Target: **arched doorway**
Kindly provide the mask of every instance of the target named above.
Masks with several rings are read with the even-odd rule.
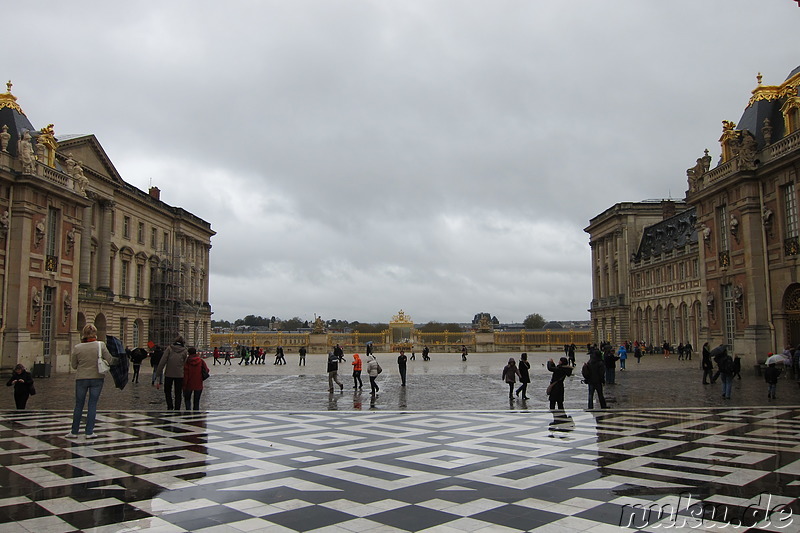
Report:
[[[791,346],[797,346],[800,342],[800,284],[793,284],[786,288],[784,295],[783,304],[783,308],[786,315],[786,325],[787,329],[786,334],[787,343]]]
[[[77,331],[80,333],[83,329],[86,324],[86,318],[83,312],[78,312],[77,315]]]
[[[98,339],[106,340],[107,332],[107,326],[106,319],[105,315],[101,313],[101,314],[96,315],[95,319],[94,324],[98,331]]]

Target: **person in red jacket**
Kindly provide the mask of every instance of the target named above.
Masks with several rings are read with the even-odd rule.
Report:
[[[199,410],[200,399],[203,389],[203,372],[208,373],[209,370],[204,360],[198,356],[194,347],[189,347],[187,351],[188,355],[184,365],[183,392],[185,407],[186,410]],[[190,398],[192,401],[192,407],[190,407]]]
[[[361,379],[362,365],[362,361],[357,353],[353,355],[353,363],[352,361],[353,369],[354,389],[358,388],[359,389],[363,387],[363,384]]]

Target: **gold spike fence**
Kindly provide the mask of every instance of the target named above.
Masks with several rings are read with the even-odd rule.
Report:
[[[367,342],[372,342],[376,352],[396,352],[401,349],[420,351],[425,344],[433,352],[459,352],[463,344],[471,351],[477,351],[476,334],[472,332],[440,332],[430,333],[413,330],[409,340],[402,342],[391,343],[389,329],[380,333],[327,333],[326,343],[328,350],[338,343],[345,352],[351,353],[364,351]],[[481,351],[498,352],[560,349],[566,344],[575,344],[580,347],[593,342],[591,331],[557,330],[537,331],[493,332],[493,343],[481,345]],[[296,352],[301,346],[310,347],[310,333],[257,332],[255,333],[215,333],[211,335],[211,343],[212,347],[244,345],[250,347],[260,347],[266,350],[273,349],[280,345],[288,352]]]

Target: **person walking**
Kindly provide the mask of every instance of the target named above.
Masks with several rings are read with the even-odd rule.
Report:
[[[429,353],[429,349],[427,345],[425,345],[422,350],[422,355],[423,361],[428,361],[430,360]]]
[[[584,379],[588,386],[589,397],[588,398],[588,409],[594,409],[594,394],[597,393],[599,403],[602,409],[607,409],[607,404],[603,392],[603,386],[605,379],[606,368],[601,355],[599,352],[593,351],[588,362],[584,365],[583,374]]]
[[[571,343],[568,348],[568,359],[571,365],[571,366],[575,367],[576,365],[575,353],[576,349],[576,345],[573,343]]]
[[[691,343],[687,341],[684,346],[684,348],[685,358],[691,362],[692,358],[693,347]]]
[[[133,375],[131,381],[133,383],[138,383],[139,381],[140,371],[142,362],[147,358],[147,352],[143,348],[139,347],[132,351],[131,356],[131,360],[133,371]]]
[[[339,359],[334,352],[329,352],[327,363],[328,380],[329,388],[329,392],[333,392],[334,388],[333,383],[339,384],[340,390],[343,390],[343,383],[339,380],[338,375],[338,369]]]
[[[283,348],[280,344],[276,347],[275,360],[274,365],[278,365],[285,364],[285,360],[284,355]]]
[[[404,352],[404,350],[400,350],[400,353],[397,359],[398,368],[401,379],[401,386],[404,387],[406,386],[407,357]]]
[[[573,369],[569,362],[568,357],[561,357],[557,366],[551,358],[547,363],[547,370],[553,373],[547,392],[549,396],[549,404],[551,411],[557,407],[562,410],[564,409],[563,401],[564,402],[565,391],[564,380],[571,375]]]
[[[299,348],[299,366],[305,366],[306,362],[306,358],[307,350],[304,345]]]
[[[741,359],[739,355],[735,355],[733,359],[733,377],[738,377],[739,380],[741,380]]]
[[[15,404],[17,410],[24,410],[32,391],[35,391],[34,386],[34,382],[31,373],[26,370],[25,366],[21,364],[17,364],[14,368],[11,378],[7,381],[7,386],[14,386],[13,393]]]
[[[213,366],[215,366],[219,363],[218,362],[220,355],[218,347],[215,347],[213,351]]]
[[[468,353],[467,347],[464,345],[462,345],[461,350],[462,361],[467,361],[467,357]]]
[[[232,366],[231,359],[231,353],[232,347],[230,350],[226,350],[224,354],[224,358],[223,367],[226,363],[227,364]]]
[[[333,353],[337,358],[338,362],[344,362],[344,352],[343,350],[338,343],[337,343],[334,348]]]
[[[150,354],[150,361],[153,373],[152,374],[151,386],[156,386],[156,381],[158,377],[158,384],[161,385],[161,376],[159,376],[157,372],[157,368],[163,354],[163,350],[160,345],[155,345],[152,350]]]
[[[625,345],[621,345],[617,353],[620,363],[620,370],[623,371],[626,369],[627,351]]]
[[[373,396],[378,394],[379,387],[376,381],[377,376],[382,372],[382,369],[377,361],[376,357],[372,354],[370,354],[367,359],[367,373],[369,377],[370,381],[371,389],[371,393]]]
[[[352,361],[353,371],[354,389],[359,389],[363,388],[363,383],[361,379],[362,367],[362,361],[358,353],[353,354],[353,363]]]
[[[509,399],[513,400],[514,396],[514,389],[516,378],[521,376],[517,367],[514,358],[509,358],[507,365],[503,369],[501,378],[508,384],[509,388]]]
[[[182,386],[185,410],[199,410],[200,398],[203,391],[203,374],[208,375],[209,370],[204,360],[198,356],[194,347],[187,348],[187,357],[184,366]],[[192,400],[191,407],[189,401]]]
[[[179,335],[172,344],[165,351],[157,368],[157,372],[160,377],[163,373],[164,390],[166,402],[167,410],[174,410],[179,411],[182,403],[182,389],[184,373],[184,367],[187,357],[187,351],[183,337]],[[174,392],[174,403],[173,400],[173,390]]]
[[[713,372],[713,363],[710,352],[709,347],[709,343],[707,342],[702,345],[702,357],[701,366],[703,373],[702,384],[709,384],[709,381],[713,382],[712,376]]]
[[[642,350],[641,346],[637,344],[634,348],[634,355],[637,360],[637,364],[640,364],[641,359],[642,355]]]
[[[776,389],[779,377],[781,373],[781,369],[777,368],[776,363],[770,363],[766,369],[764,374],[765,380],[768,385],[768,399],[776,399]]]
[[[94,432],[97,406],[104,384],[105,374],[98,371],[98,361],[101,357],[109,365],[117,364],[117,358],[113,357],[103,342],[97,340],[97,328],[92,324],[87,324],[82,331],[82,342],[74,346],[71,355],[71,367],[76,370],[75,379],[75,404],[71,429],[66,438],[78,438],[83,410],[88,395],[88,405],[85,426],[85,438],[90,439],[97,438]]]
[[[518,398],[522,393],[522,399],[527,400],[529,399],[526,394],[527,390],[527,386],[530,380],[529,370],[531,366],[527,359],[528,359],[527,353],[521,353],[518,368],[521,386],[514,392]]]
[[[620,358],[614,354],[613,349],[610,345],[605,347],[605,349],[603,357],[603,361],[605,365],[606,372],[605,381],[606,384],[615,384],[616,361]]]
[[[711,351],[711,355],[717,363],[718,367],[718,374],[722,381],[722,397],[726,399],[730,399],[731,395],[734,370],[733,364],[734,366],[733,360],[727,352],[727,348],[725,345],[721,345]],[[713,378],[712,383],[715,381]]]

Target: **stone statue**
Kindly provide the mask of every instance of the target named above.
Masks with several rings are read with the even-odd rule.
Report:
[[[711,233],[712,233],[711,228],[710,228],[704,223],[702,223],[700,228],[702,237],[704,242],[707,244],[705,245],[710,245]]]
[[[11,136],[8,132],[8,126],[4,124],[2,127],[2,132],[0,132],[0,151],[8,153],[7,149]]]
[[[707,309],[708,307],[709,312],[713,313],[715,304],[715,296],[713,291],[709,291],[707,295],[706,303]]]
[[[46,233],[44,221],[39,221],[35,226],[35,240],[34,245],[38,248],[45,236]]]
[[[757,150],[757,143],[753,135],[745,129],[741,134],[740,140],[738,144],[738,155],[737,159],[738,163],[738,168],[741,170],[754,170],[756,166],[755,162]]]
[[[74,181],[74,188],[77,192],[83,196],[86,196],[86,188],[89,182],[88,178],[85,177],[82,166],[82,161],[76,161],[73,166],[73,172],[72,177]]]
[[[772,128],[770,120],[766,117],[763,122],[762,133],[765,142],[765,146],[771,144],[771,140],[773,128]]]
[[[322,321],[321,317],[316,317],[315,321],[314,321],[312,333],[319,334],[324,333],[325,329],[325,325],[323,319]]]
[[[738,228],[739,222],[735,214],[731,213],[730,218],[729,227],[730,225],[730,232],[733,237],[738,241]]]
[[[0,215],[0,236],[4,237],[7,235],[10,225],[9,211],[7,210]]]
[[[707,172],[709,171],[712,158],[709,154],[709,150],[705,148],[704,152],[704,156],[702,157],[703,173]]]
[[[18,142],[18,155],[22,163],[22,172],[26,174],[30,174],[34,172],[35,166],[35,157],[34,150],[31,143],[31,137],[30,133],[27,129],[23,134],[22,138]]]
[[[772,237],[772,232],[773,214],[772,210],[765,206],[762,215],[762,221],[765,229],[768,235]]]
[[[75,228],[73,227],[67,232],[66,236],[67,242],[67,253],[71,253],[71,252],[74,247],[76,235]]]

